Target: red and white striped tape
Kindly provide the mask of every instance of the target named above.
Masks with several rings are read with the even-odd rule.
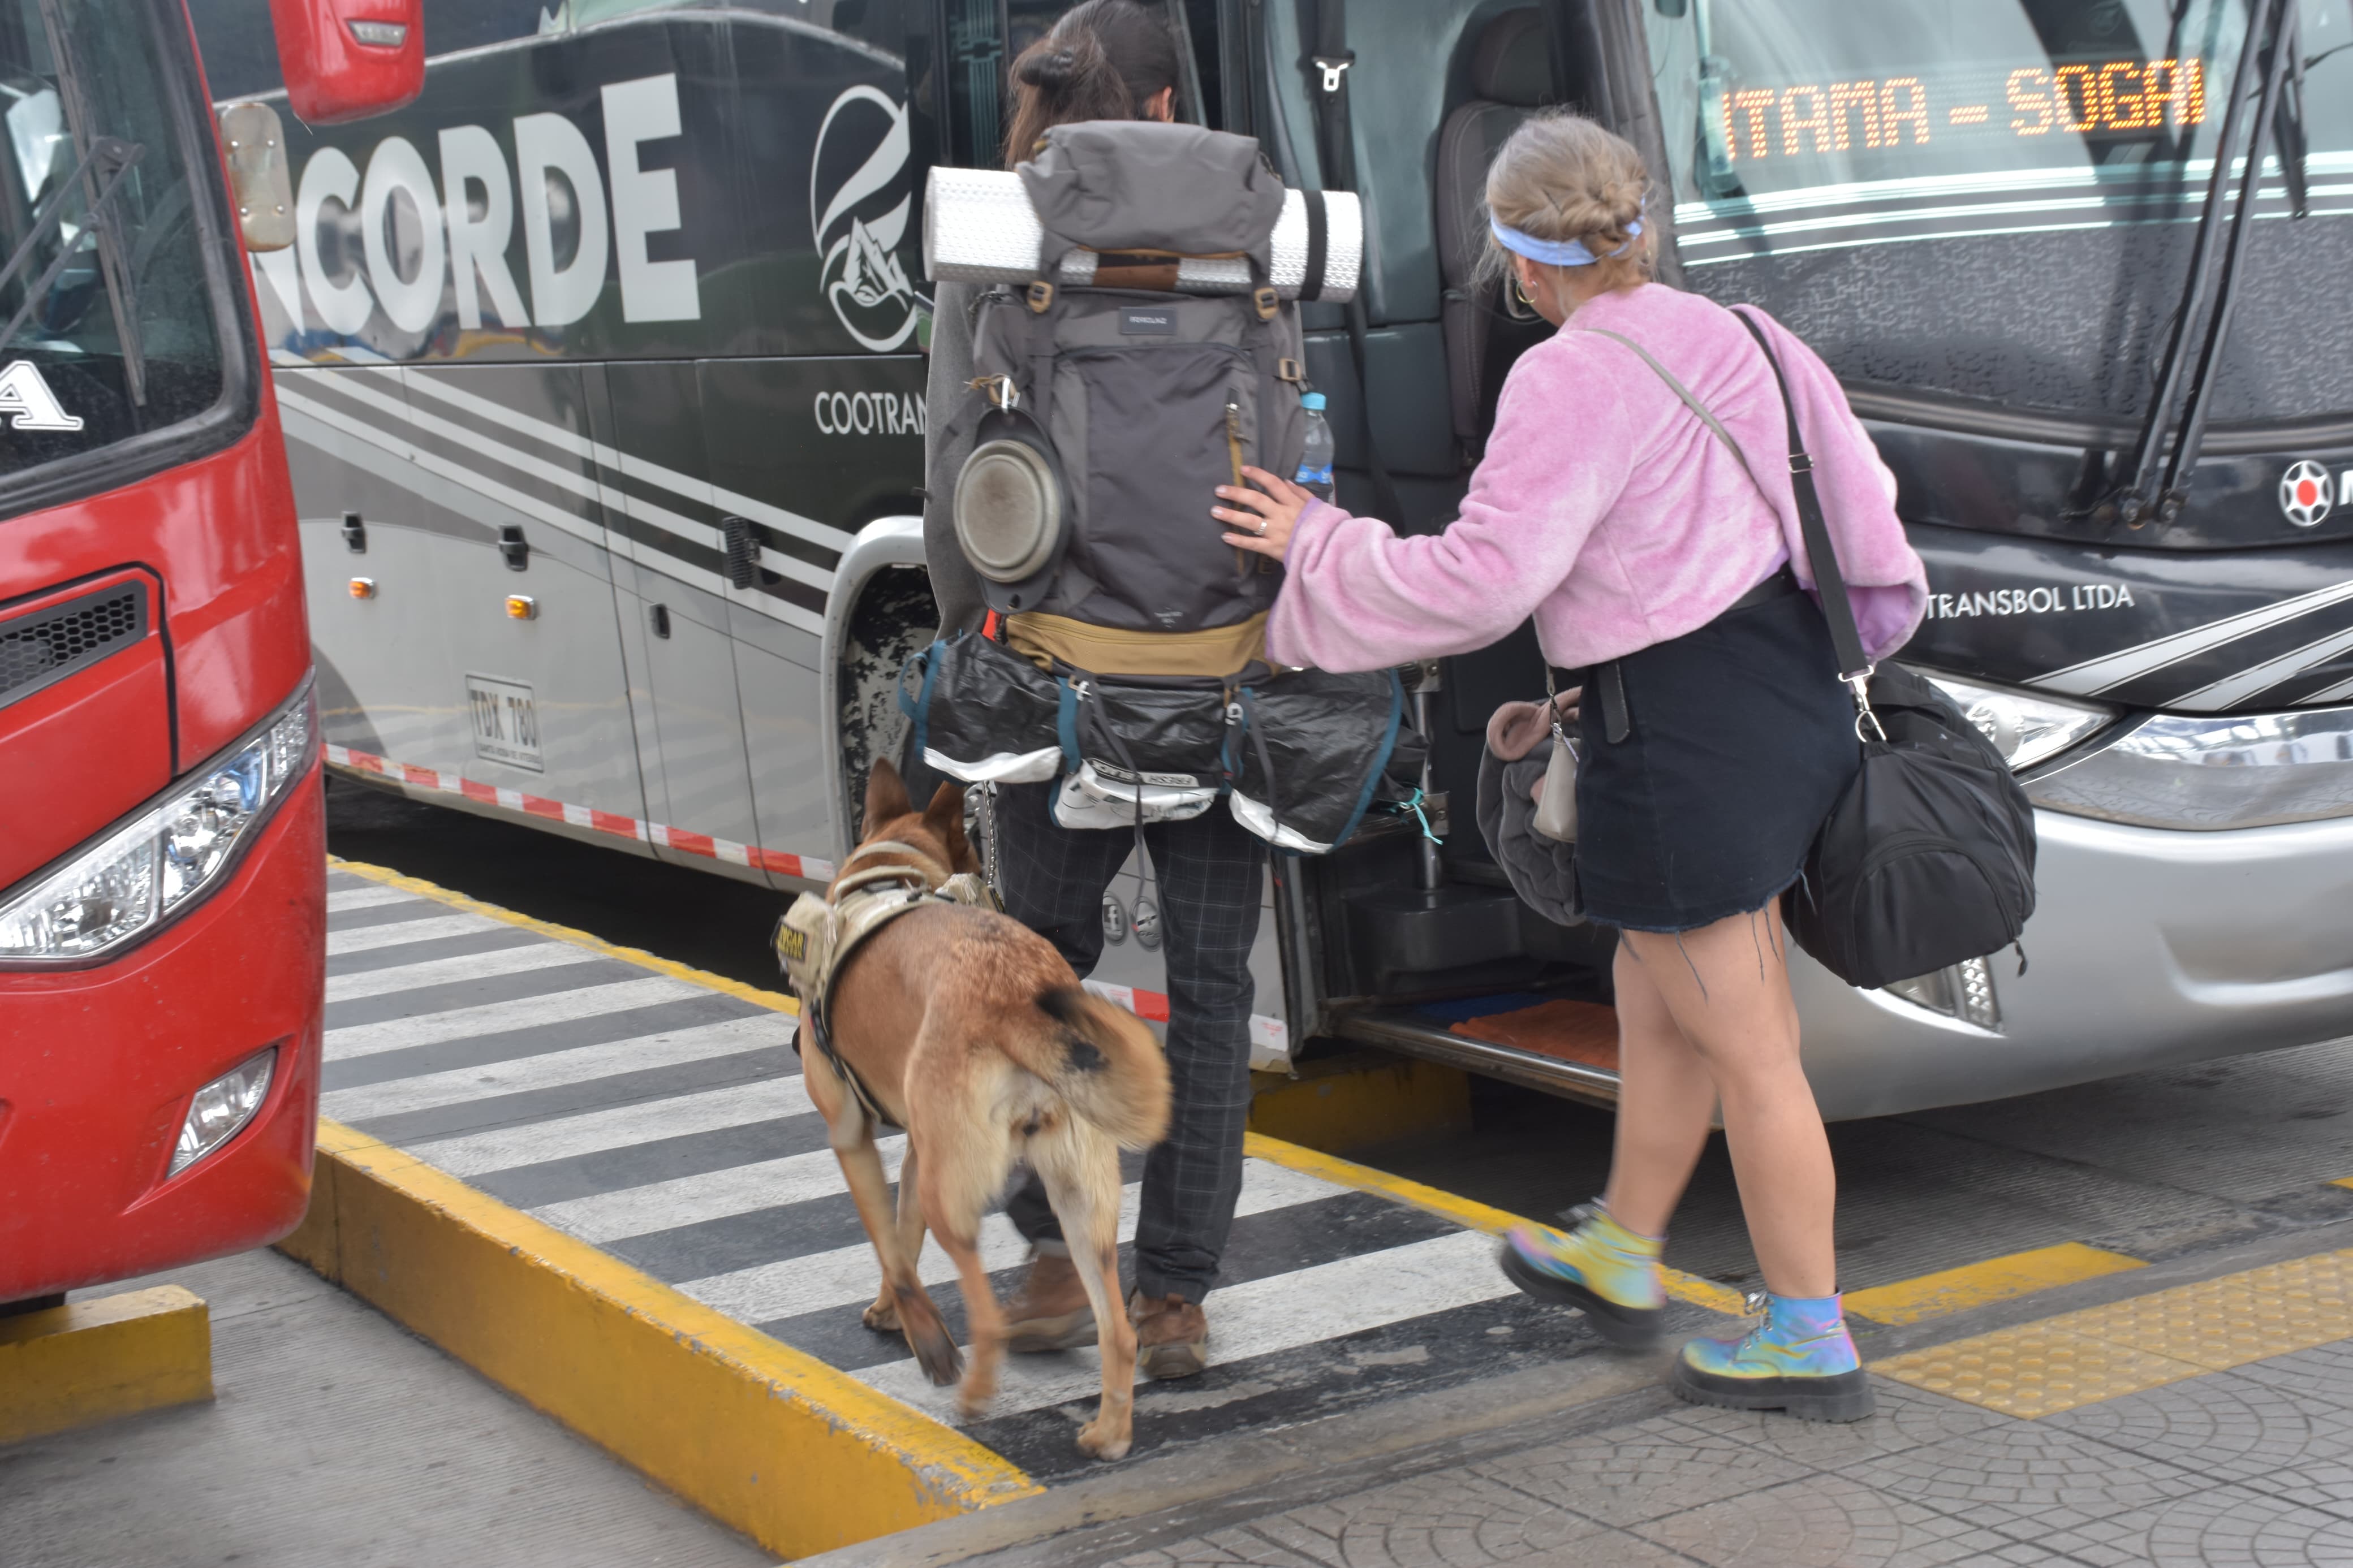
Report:
[[[522,816],[555,821],[686,853],[822,883],[834,878],[836,865],[819,858],[762,848],[610,812],[470,780],[452,773],[400,763],[372,753],[330,743],[322,747],[328,764],[389,779],[410,786],[460,795],[472,802]],[[1086,988],[1149,1022],[1166,1023],[1171,1001],[1166,994],[1089,979]],[[1250,1022],[1254,1058],[1262,1061],[1288,1055],[1288,1032],[1284,1020],[1254,1014]]]
[[[831,862],[816,858],[767,849],[580,805],[558,801],[513,789],[486,784],[448,772],[399,763],[375,754],[329,743],[323,749],[329,764],[374,774],[413,786],[460,795],[469,800],[526,816],[543,818],[740,866],[767,870],[821,883],[831,879],[837,868]]]

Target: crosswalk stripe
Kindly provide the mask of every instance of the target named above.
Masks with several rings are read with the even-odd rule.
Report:
[[[533,1215],[585,1241],[601,1243],[821,1198],[845,1189],[838,1160],[829,1147],[807,1152],[559,1202],[533,1210]],[[875,1141],[888,1178],[896,1181],[905,1142],[903,1135],[890,1135]]]
[[[1327,1341],[1402,1321],[1509,1296],[1514,1289],[1493,1263],[1493,1239],[1467,1230],[1219,1289],[1209,1297],[1208,1364],[1221,1364]],[[1007,1415],[1092,1399],[1100,1388],[1100,1360],[1091,1345],[1060,1359],[1006,1357],[990,1417]],[[912,1358],[854,1373],[871,1386],[944,1420],[955,1420],[955,1389],[934,1389]]]
[[[500,921],[478,914],[456,914],[327,932],[326,954],[331,957],[479,931],[513,929]]]
[[[408,900],[423,901],[416,894],[393,887],[382,885],[364,886],[330,891],[327,900],[327,910],[330,914]]]
[[[598,961],[600,955],[563,943],[537,942],[526,945],[426,961],[328,977],[324,999],[330,1004],[464,981],[494,977]]]
[[[448,1106],[515,1092],[582,1084],[610,1076],[732,1056],[790,1044],[792,1020],[771,1016],[739,1019],[328,1091],[322,1098],[322,1112],[340,1121],[353,1121]]]
[[[856,1302],[872,1296],[877,1285],[875,1258],[870,1246],[863,1243],[702,1279],[677,1287],[684,1293],[741,1321],[756,1324]],[[1264,1162],[1248,1161],[1237,1218],[1342,1194],[1347,1189]],[[1027,1255],[1027,1243],[1001,1214],[986,1218],[978,1246],[986,1267],[993,1271],[1019,1264]],[[955,1280],[955,1267],[934,1240],[928,1240],[918,1269],[927,1285]],[[1124,1188],[1119,1238],[1134,1239],[1141,1184],[1129,1184]]]
[[[587,1154],[670,1138],[737,1127],[809,1113],[812,1109],[800,1077],[795,1075],[752,1084],[732,1086],[439,1141],[419,1142],[409,1152],[448,1173],[462,1177]]]
[[[702,988],[665,978],[645,978],[583,987],[579,989],[331,1029],[325,1034],[325,1057],[330,1061],[345,1060],[383,1052],[585,1018],[712,994]]]

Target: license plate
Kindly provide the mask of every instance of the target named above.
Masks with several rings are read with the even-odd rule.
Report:
[[[536,772],[544,771],[533,687],[526,683],[470,673],[464,679],[472,720],[475,753],[483,759]]]

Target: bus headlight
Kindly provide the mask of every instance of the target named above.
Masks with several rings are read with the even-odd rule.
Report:
[[[2071,814],[2147,826],[2206,830],[2260,826],[2353,816],[2353,706],[2296,712],[2245,715],[2153,715],[2084,758],[2025,785],[2034,804]]]
[[[174,1176],[221,1147],[253,1119],[267,1097],[274,1071],[275,1047],[259,1053],[228,1073],[204,1086],[193,1096],[177,1139],[168,1174]]]
[[[2004,756],[2013,771],[2025,769],[2061,753],[2115,721],[2115,710],[2012,689],[1990,687],[1919,668],[1915,672],[1938,689]]]
[[[0,967],[88,961],[140,938],[216,887],[277,805],[309,770],[317,749],[311,684],[307,679],[295,696],[255,731],[130,817],[0,901]]]

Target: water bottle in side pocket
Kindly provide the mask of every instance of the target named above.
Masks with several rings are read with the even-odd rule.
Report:
[[[1303,456],[1293,482],[1320,499],[1329,501],[1334,494],[1333,468],[1335,451],[1335,437],[1324,412],[1327,401],[1322,393],[1310,392],[1303,395],[1301,401],[1304,415],[1305,437]]]

